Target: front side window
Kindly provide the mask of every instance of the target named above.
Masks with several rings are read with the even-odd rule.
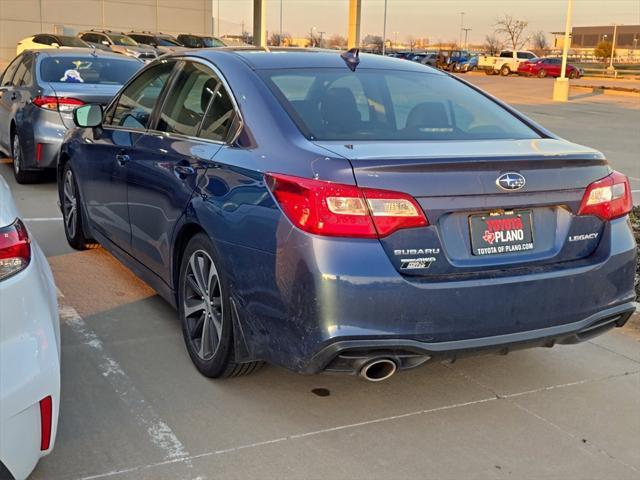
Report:
[[[512,58],[513,56],[512,52],[510,51],[502,51],[500,55],[501,58]]]
[[[175,62],[163,62],[150,68],[142,73],[126,87],[117,100],[109,109],[105,116],[105,124],[129,129],[144,130],[148,127],[152,111],[173,68]]]
[[[418,72],[363,69],[352,72],[346,69],[327,69],[302,69],[263,71],[262,77],[303,133],[310,139],[324,140],[419,141],[511,139],[527,139],[540,138],[537,133],[507,110],[473,89],[452,78],[426,72]],[[298,83],[292,77],[299,77]]]

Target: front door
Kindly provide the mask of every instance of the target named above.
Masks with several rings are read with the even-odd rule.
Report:
[[[13,105],[17,97],[17,93],[15,87],[14,78],[17,70],[23,63],[25,56],[24,54],[17,57],[7,68],[4,72],[0,80],[0,147],[9,154],[11,153],[10,136],[10,123],[12,115]]]

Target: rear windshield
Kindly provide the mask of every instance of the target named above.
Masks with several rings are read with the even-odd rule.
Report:
[[[43,58],[40,64],[40,78],[46,82],[59,82],[116,85],[123,85],[143,64],[137,60],[102,58],[96,58],[92,56],[62,56]]]
[[[202,38],[203,44],[207,47],[224,47],[225,45],[221,40],[211,37],[204,37]]]
[[[181,46],[181,45],[178,41],[171,38],[165,37],[157,37],[158,44],[161,46],[165,46],[169,47],[174,46]]]
[[[525,139],[540,138],[537,133],[498,104],[455,79],[440,75],[418,72],[362,69],[355,72],[345,69],[300,69],[263,71],[263,78],[267,83],[304,134],[310,139],[323,140],[458,140]]]

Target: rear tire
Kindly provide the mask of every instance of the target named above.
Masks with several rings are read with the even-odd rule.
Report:
[[[500,70],[500,75],[503,76],[509,76],[511,73],[510,67],[507,65],[503,65]]]
[[[570,78],[568,79],[575,79],[577,78],[577,74],[575,70],[571,70],[568,77]]]
[[[99,245],[95,240],[85,237],[84,230],[84,222],[82,204],[74,173],[68,161],[64,166],[61,180],[58,185],[60,202],[62,209],[65,234],[69,245],[76,250],[83,250],[97,248]]]
[[[24,169],[24,157],[22,148],[20,138],[17,132],[14,132],[11,138],[11,148],[12,152],[14,176],[18,184],[29,184],[36,183],[40,177],[40,172],[30,171]]]
[[[491,76],[495,74],[494,70],[492,69],[487,69],[484,71],[486,75]]]
[[[544,78],[547,77],[547,71],[545,69],[541,69],[538,73],[538,77],[540,78]]]
[[[234,360],[233,341],[233,324],[228,282],[219,262],[216,250],[207,235],[198,232],[188,243],[181,260],[178,289],[178,307],[185,344],[191,360],[200,373],[209,378],[222,378],[246,375],[252,373],[261,366],[263,362],[238,363]]]

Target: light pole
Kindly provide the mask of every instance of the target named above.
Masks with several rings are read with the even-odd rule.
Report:
[[[462,42],[462,33],[464,25],[464,18],[465,12],[460,12],[461,18],[460,28],[459,39],[459,46]]]
[[[473,30],[470,28],[463,28],[463,29],[465,33],[465,39],[463,47],[466,48],[468,48],[468,32]]]
[[[384,2],[384,6],[383,27],[383,34],[382,55],[384,56],[386,52],[386,37],[387,17],[387,0],[385,0]]]
[[[282,36],[283,34],[283,27],[282,29],[283,21],[283,0],[280,0],[280,15],[279,34],[279,46],[282,46],[283,40]]]
[[[615,73],[615,69],[613,65],[613,62],[615,50],[617,31],[617,24],[614,24],[614,28],[610,58],[610,64],[608,68],[606,69],[611,73]]]
[[[310,30],[310,45],[311,47],[315,47],[315,40],[314,33],[313,33],[316,28],[316,26],[312,26]]]
[[[571,21],[573,0],[567,0],[567,12],[564,38],[562,62],[560,77],[555,80],[553,92],[553,101],[568,101],[569,87],[569,82],[565,75],[566,71],[568,52],[571,40]]]

